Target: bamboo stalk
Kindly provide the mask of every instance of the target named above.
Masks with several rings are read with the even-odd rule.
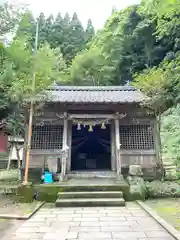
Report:
[[[33,99],[31,99],[30,108],[29,118],[28,131],[27,145],[26,154],[25,170],[24,181],[24,185],[27,185],[28,183],[28,176],[29,164],[30,154],[31,144],[32,128],[33,119],[34,107]],[[37,19],[36,31],[35,46],[35,50],[34,54],[36,55],[38,47],[38,39],[39,23]],[[32,96],[35,90],[36,74],[36,69],[34,69],[33,77],[32,82]]]

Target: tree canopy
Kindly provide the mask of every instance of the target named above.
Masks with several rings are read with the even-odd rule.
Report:
[[[45,16],[43,12],[38,16],[39,28],[38,40],[39,46],[36,56],[34,54],[36,29],[37,21],[30,11],[24,11],[11,5],[5,4],[0,6],[0,38],[13,30],[15,33],[14,37],[8,45],[1,41],[0,46],[0,110],[1,118],[12,112],[12,109],[19,106],[25,99],[37,93],[51,84],[54,80],[58,83],[62,84],[77,85],[123,85],[129,82],[149,96],[151,100],[148,104],[156,111],[156,114],[163,114],[163,126],[171,125],[174,119],[178,118],[180,97],[180,0],[142,0],[140,4],[130,6],[119,11],[114,8],[110,16],[105,23],[104,28],[95,32],[91,18],[84,28],[76,12],[71,17],[67,12],[64,17],[59,13],[55,16]],[[36,71],[36,92],[32,93],[31,85],[32,81],[32,75]],[[168,150],[170,145],[173,149],[174,140],[179,145],[179,138],[177,137],[166,144]],[[176,130],[172,127],[172,136]]]
[[[89,79],[93,79],[93,83],[105,85],[107,84],[114,85],[122,85],[129,81],[148,95],[153,98],[151,103],[157,110],[162,112],[175,104],[179,101],[180,86],[179,85],[180,80],[179,75],[179,56],[180,46],[179,42],[180,24],[180,2],[175,0],[167,0],[165,1],[153,0],[143,1],[138,5],[133,5],[118,12],[117,10],[113,11],[102,30],[97,32],[88,45],[86,50],[77,55],[73,61],[71,69],[71,74],[72,82],[84,85],[89,84]],[[102,80],[99,82],[99,72]],[[99,67],[102,63],[103,67]]]
[[[71,63],[75,56],[85,48],[87,43],[92,39],[95,33],[93,25],[91,20],[88,21],[86,30],[84,29],[81,22],[78,17],[77,13],[73,13],[72,19],[67,12],[63,18],[59,12],[55,18],[51,15],[47,17],[41,12],[38,18],[39,24],[39,45],[43,44],[47,41],[52,49],[60,48],[67,65],[71,66]],[[26,12],[22,18],[20,26],[18,33],[25,34],[29,36],[29,42],[33,45],[35,38],[36,22],[31,12]]]
[[[4,3],[2,4],[0,4],[0,36],[2,36],[8,33],[14,29],[18,23],[18,20],[19,22],[21,16],[21,12],[19,7],[15,5]]]
[[[22,17],[20,21],[15,35],[13,40],[7,45],[2,42],[0,45],[0,54],[1,58],[0,71],[0,118],[5,118],[8,128],[13,126],[10,132],[15,132],[18,136],[23,128],[19,128],[23,121],[18,121],[17,119],[22,120],[23,114],[22,116],[23,111],[21,110],[29,105],[27,100],[37,95],[37,94],[51,85],[55,79],[60,82],[64,81],[66,72],[66,64],[59,49],[51,49],[50,45],[46,42],[40,44],[35,54],[35,46],[31,44],[32,40],[30,32],[32,24],[29,20],[32,15],[27,12]],[[35,90],[32,89],[32,79],[35,74]]]

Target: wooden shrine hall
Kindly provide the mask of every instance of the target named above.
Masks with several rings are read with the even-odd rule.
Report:
[[[130,86],[58,86],[56,85],[46,91],[47,100],[41,112],[35,115],[33,121],[33,131],[32,136],[29,169],[42,169],[46,161],[58,163],[54,165],[53,171],[59,174],[61,181],[65,180],[69,174],[80,172],[114,172],[118,177],[122,174],[127,174],[129,165],[136,164],[140,164],[144,170],[145,174],[154,172],[160,160],[159,153],[159,135],[156,118],[153,112],[144,107],[143,104],[147,98],[138,90]]]

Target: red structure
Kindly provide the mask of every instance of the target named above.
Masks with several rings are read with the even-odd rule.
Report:
[[[3,153],[7,151],[8,136],[7,135],[4,130],[4,126],[5,124],[3,120],[0,122],[0,152],[4,152]]]

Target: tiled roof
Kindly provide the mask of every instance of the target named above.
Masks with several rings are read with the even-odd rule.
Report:
[[[48,96],[46,95],[48,99],[48,101],[54,102],[69,103],[131,103],[135,102],[139,103],[146,99],[146,98],[143,93],[133,87],[129,86],[53,86],[47,91],[45,92],[49,95]]]

